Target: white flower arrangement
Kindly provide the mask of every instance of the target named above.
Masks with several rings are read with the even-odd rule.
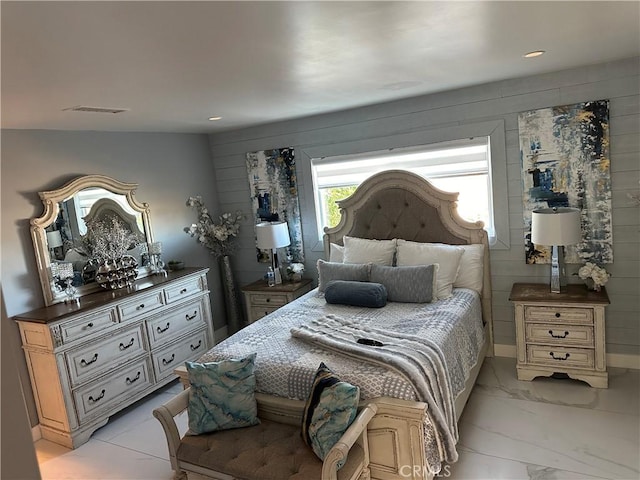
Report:
[[[303,263],[292,263],[287,266],[287,274],[289,279],[293,281],[300,281],[302,277],[305,267]]]
[[[96,259],[100,262],[108,260],[117,260],[123,257],[131,249],[136,247],[136,245],[142,241],[141,235],[129,231],[117,217],[112,216],[105,220],[91,222],[87,223],[87,231],[81,240],[82,246],[89,258]]]
[[[235,252],[236,245],[234,241],[238,234],[243,216],[242,212],[238,211],[234,213],[223,213],[219,218],[219,222],[215,223],[209,213],[200,196],[188,198],[186,204],[187,206],[196,208],[198,213],[198,222],[184,228],[185,232],[195,239],[201,244],[209,249],[214,256],[219,257],[229,255]]]
[[[578,271],[578,276],[584,280],[591,279],[594,285],[593,290],[599,291],[602,286],[606,284],[610,277],[610,274],[602,267],[600,267],[595,264],[590,262],[586,262]]]

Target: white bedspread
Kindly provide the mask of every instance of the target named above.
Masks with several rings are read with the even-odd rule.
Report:
[[[318,365],[323,362],[345,381],[358,385],[364,399],[385,396],[409,400],[425,401],[418,390],[407,377],[395,369],[376,362],[369,362],[292,337],[289,331],[312,320],[332,315],[369,328],[398,332],[427,340],[428,344],[437,344],[441,351],[449,378],[452,394],[454,398],[462,391],[469,372],[475,364],[484,340],[479,294],[467,289],[455,289],[453,297],[429,304],[388,303],[384,308],[376,309],[327,304],[317,289],[245,328],[216,346],[200,358],[202,362],[241,357],[256,352],[256,379],[258,392],[306,401]],[[428,461],[433,468],[443,460],[442,449],[438,447],[438,435],[426,428]]]

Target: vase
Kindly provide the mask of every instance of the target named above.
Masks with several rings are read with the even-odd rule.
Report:
[[[223,293],[225,304],[227,324],[230,335],[240,330],[242,321],[241,310],[239,306],[239,300],[236,289],[229,255],[220,257],[220,269],[223,288]]]
[[[601,290],[601,285],[595,284],[595,282],[590,278],[586,278],[588,279],[585,279],[588,291],[589,290],[590,290],[598,292]]]

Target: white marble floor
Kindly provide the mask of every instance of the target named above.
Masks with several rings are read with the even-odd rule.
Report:
[[[460,423],[459,462],[444,468],[439,478],[496,480],[500,479],[519,480],[640,479],[640,370],[610,369],[609,390],[593,389],[584,383],[568,379],[537,379],[532,382],[521,382],[515,379],[515,359],[493,358],[486,361]],[[170,480],[172,476],[163,432],[158,421],[152,417],[151,411],[180,391],[180,384],[172,385],[112,418],[109,423],[94,434],[89,442],[73,451],[44,440],[36,441],[36,449],[43,480],[94,480],[101,479],[154,480]],[[179,419],[180,427],[186,430],[186,414]]]

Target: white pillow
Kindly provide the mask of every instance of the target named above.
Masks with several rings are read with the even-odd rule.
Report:
[[[436,291],[437,299],[441,300],[449,297],[452,293],[453,285],[457,277],[461,258],[464,252],[460,246],[441,244],[412,242],[404,240],[398,239],[397,244],[397,266],[411,266],[420,265],[439,264],[436,282]]]
[[[344,251],[344,246],[339,245],[334,243],[330,243],[330,247],[329,260],[330,262],[339,263],[343,263]]]
[[[461,258],[458,274],[453,286],[455,288],[467,288],[472,289],[481,294],[482,290],[483,280],[484,245],[480,244],[473,244],[469,245],[460,245],[464,252]]]
[[[344,248],[343,263],[374,263],[379,265],[392,266],[394,255],[396,248],[396,240],[378,240],[366,239],[355,237],[343,236]]]

